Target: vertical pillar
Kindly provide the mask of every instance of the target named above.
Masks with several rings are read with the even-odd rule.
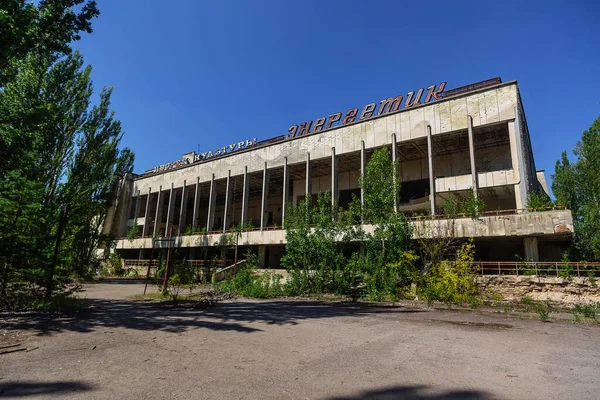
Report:
[[[146,204],[144,220],[144,224],[142,230],[142,237],[145,237],[147,234],[150,221],[150,215],[149,217],[150,207],[151,189],[149,186],[148,190],[148,194]]]
[[[365,142],[361,140],[360,168],[360,173],[361,179],[365,180],[364,179],[366,175],[366,155]],[[360,187],[361,193],[360,191],[361,197],[361,206],[363,215],[364,215],[365,201],[365,193],[363,185],[361,183]],[[364,219],[363,222],[364,224]]]
[[[289,171],[287,161],[287,156],[284,159],[283,179],[282,202],[282,228],[285,227],[285,220],[287,204],[289,187]]]
[[[528,261],[535,262],[539,262],[539,257],[538,244],[537,237],[524,237],[524,243],[525,257]]]
[[[215,214],[216,192],[214,174],[212,174],[211,181],[209,196],[208,214],[207,219],[207,232],[211,232],[214,221]]]
[[[201,178],[197,177],[197,181],[195,187],[194,203],[193,212],[193,216],[192,227],[194,231],[196,231],[198,227],[199,214],[200,206],[200,193],[201,195],[200,188],[200,179]]]
[[[186,185],[186,181],[184,179],[184,182],[182,190],[182,197],[179,217],[178,228],[178,233],[184,233],[185,231],[185,227],[187,207],[188,190]]]
[[[435,215],[435,183],[433,167],[433,156],[432,141],[432,137],[431,126],[427,124],[427,135],[428,157],[428,163],[430,186],[430,196],[431,216]]]
[[[167,219],[165,232],[165,236],[169,236],[173,221],[175,211],[174,208],[176,194],[174,188],[174,183],[171,183],[171,186],[169,194],[169,200],[167,212]]]
[[[338,180],[338,164],[335,149],[335,147],[332,147],[331,164],[331,200],[332,208],[334,215],[337,208],[337,205],[339,201]]]
[[[392,145],[392,155],[393,175],[393,179],[394,201],[394,212],[398,212],[398,205],[397,174],[398,172],[396,167],[397,159],[397,147],[396,136],[394,132],[391,137]]]
[[[162,189],[162,184],[159,188],[159,191],[157,197],[157,202],[155,218],[154,225],[154,229],[153,236],[158,236],[159,234],[162,217],[162,200],[163,196]]]
[[[310,157],[310,153],[308,151],[306,154],[306,168],[305,191],[305,200],[309,203],[307,204],[312,204],[312,170]]]
[[[138,217],[139,212],[140,200],[140,191],[138,190],[137,192],[135,205],[133,218],[136,222]]]
[[[523,155],[521,143],[521,137],[518,120],[508,122],[509,141],[510,145],[513,174],[517,176],[518,182],[514,184],[516,208],[521,209],[526,208],[527,188],[525,178],[525,172],[523,164]],[[518,115],[518,111],[515,107],[515,114]]]
[[[467,118],[468,128],[468,137],[470,158],[472,181],[472,188],[474,197],[477,198],[478,194],[478,179],[475,162],[474,147],[473,121],[469,114]]]
[[[232,197],[231,171],[229,170],[227,175],[226,184],[225,203],[223,217],[223,232],[226,232],[232,219],[231,212],[233,200]]]
[[[267,268],[268,263],[267,256],[267,246],[258,246],[258,255],[259,267],[262,268]]]
[[[247,224],[248,216],[249,189],[249,185],[248,168],[249,167],[245,166],[243,178],[243,188],[242,199],[241,222],[243,224]]]
[[[267,169],[267,164],[265,161],[264,165],[263,174],[262,196],[261,207],[261,218],[260,227],[261,231],[265,226],[266,224],[267,210],[268,195],[269,187],[269,173]]]

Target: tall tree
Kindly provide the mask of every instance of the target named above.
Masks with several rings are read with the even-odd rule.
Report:
[[[556,204],[568,207],[573,214],[575,233],[573,251],[573,256],[590,261],[600,260],[600,117],[593,122],[590,128],[583,132],[581,139],[577,144],[573,152],[577,160],[572,164],[568,158],[566,152],[562,153],[561,159],[557,161],[553,178],[552,189],[556,197]]]
[[[2,292],[6,292],[10,270],[39,277],[37,283],[45,282],[47,298],[52,293],[55,268],[60,263],[64,272],[85,273],[90,263],[94,247],[99,239],[99,226],[103,222],[105,209],[112,200],[114,186],[118,176],[132,171],[133,155],[129,149],[119,150],[122,135],[121,126],[110,109],[111,88],[102,91],[99,104],[89,109],[93,89],[90,78],[91,66],[84,66],[82,55],[76,52],[57,61],[51,56],[43,57],[35,53],[17,62],[19,74],[0,91],[0,114],[9,117],[0,122],[0,149],[3,155],[0,164],[3,173],[0,177],[0,260],[2,268]]]
[[[23,0],[5,0],[0,3],[0,87],[17,74],[18,70],[13,62],[24,58],[31,53],[60,56],[71,54],[70,42],[80,39],[80,32],[92,33],[91,20],[99,15],[95,0],[42,0],[38,2]]]

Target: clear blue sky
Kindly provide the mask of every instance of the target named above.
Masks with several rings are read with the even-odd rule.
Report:
[[[184,152],[200,149],[204,151],[252,137],[263,139],[287,133],[288,126],[417,89],[447,80],[448,89],[498,76],[519,82],[532,139],[537,168],[546,170],[548,179],[562,150],[571,151],[581,134],[600,114],[600,4],[597,0],[579,1],[412,2],[306,1],[143,1],[97,0],[102,15],[94,22],[94,32],[75,44],[93,66],[93,78],[97,90],[106,85],[114,86],[113,107],[125,130],[124,144],[136,152],[135,172],[141,172],[156,165],[179,159]]]

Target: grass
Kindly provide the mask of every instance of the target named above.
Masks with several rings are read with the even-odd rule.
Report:
[[[573,314],[574,321],[578,322],[585,321],[598,322],[596,319],[596,315],[600,310],[600,303],[598,302],[594,304],[578,304],[574,306],[571,310],[572,316]]]
[[[130,296],[131,299],[140,300],[149,299],[154,300],[165,301],[169,301],[173,300],[171,296],[158,292],[152,292],[144,294],[137,294]],[[205,296],[200,295],[196,294],[190,295],[179,295],[176,301],[195,301],[204,300]]]

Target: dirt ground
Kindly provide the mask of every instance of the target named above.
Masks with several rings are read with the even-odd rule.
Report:
[[[28,317],[14,318],[0,315],[0,335],[20,344],[29,350],[0,355],[0,398],[136,399],[508,399],[600,399],[600,325],[559,322],[548,323],[476,311],[465,312],[301,300],[256,301],[244,299],[225,301],[205,310],[172,310],[128,297],[142,292],[144,286],[137,283],[99,283],[88,285],[84,294],[92,304],[91,312],[82,316],[47,321]]]

